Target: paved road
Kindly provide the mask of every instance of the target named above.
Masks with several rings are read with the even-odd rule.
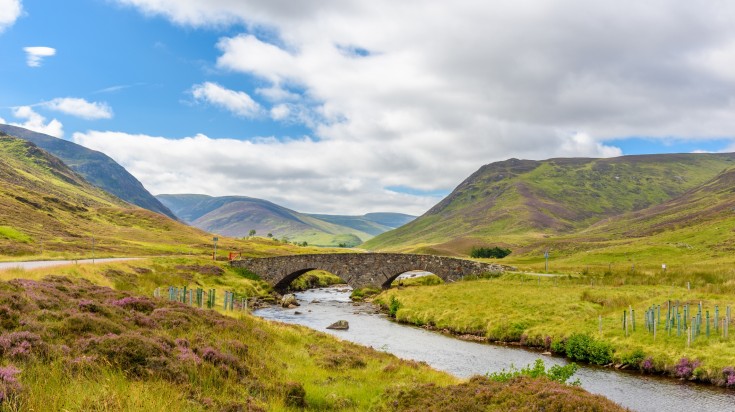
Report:
[[[5,270],[14,268],[31,269],[66,265],[78,263],[79,264],[92,264],[131,260],[136,260],[141,258],[103,258],[101,259],[64,260],[50,261],[36,261],[14,262],[0,262],[0,270]]]

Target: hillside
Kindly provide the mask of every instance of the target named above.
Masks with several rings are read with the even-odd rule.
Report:
[[[467,254],[472,246],[491,243],[507,245],[522,251],[551,237],[578,233],[603,220],[663,204],[708,182],[733,164],[734,154],[666,154],[597,159],[578,158],[537,161],[512,159],[485,165],[459,185],[450,195],[416,220],[396,230],[380,235],[366,243],[363,247],[376,250],[422,251],[445,254]]]
[[[731,261],[730,257],[735,249],[735,196],[735,166],[719,174],[709,181],[673,199],[644,209],[603,220],[580,232],[546,241],[546,246],[555,248],[562,258],[572,261],[583,261],[587,263],[609,262],[613,256],[626,256],[631,263],[643,263],[654,257],[657,264],[661,261],[686,264]],[[586,251],[583,255],[578,254],[580,250]]]
[[[27,141],[0,134],[0,256],[29,256],[78,258],[92,256],[92,246],[96,256],[183,253],[211,253],[211,236],[200,230],[188,226],[162,215],[127,203],[109,194],[89,183],[60,160]],[[223,239],[222,246],[237,247],[233,241]]]
[[[14,126],[0,124],[0,132],[29,141],[60,159],[73,170],[83,176],[85,180],[113,195],[128,202],[149,210],[166,215],[175,219],[175,215],[144,188],[142,184],[125,169],[105,154],[84,147],[68,141]]]
[[[211,196],[186,194],[180,195],[165,194],[157,196],[160,201],[174,212],[179,218],[192,225],[209,232],[236,237],[247,237],[251,230],[255,230],[257,235],[265,236],[269,233],[276,238],[285,238],[294,242],[306,242],[311,245],[326,246],[355,246],[372,237],[370,233],[333,223],[305,214],[300,213],[265,200],[241,196],[209,197]]]

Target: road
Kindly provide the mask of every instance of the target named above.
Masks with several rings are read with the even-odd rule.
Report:
[[[131,260],[136,260],[142,258],[104,258],[100,259],[92,259],[70,260],[42,261],[9,262],[0,262],[0,270],[4,270],[16,268],[20,268],[29,270],[34,269],[48,267],[60,266],[74,264],[92,264],[113,262]]]

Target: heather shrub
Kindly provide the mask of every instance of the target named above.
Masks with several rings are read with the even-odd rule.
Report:
[[[238,358],[230,354],[221,352],[214,348],[208,346],[197,351],[199,356],[205,361],[215,366],[218,366],[221,370],[226,371],[230,370],[237,374],[237,376],[243,376],[247,374],[247,368],[242,364]]]
[[[700,363],[698,360],[691,360],[686,357],[681,358],[674,368],[674,375],[679,378],[688,379],[692,377],[695,369],[699,367]]]
[[[122,331],[120,324],[105,318],[103,318],[91,313],[73,313],[67,317],[61,325],[55,327],[58,331],[60,336],[71,337],[88,334],[97,335],[102,335],[111,333],[118,334]]]
[[[121,299],[110,302],[114,306],[115,306],[147,314],[150,314],[155,308],[155,303],[148,299],[149,298],[128,296]]]
[[[731,366],[729,366],[722,369],[722,373],[724,380],[724,386],[731,387],[735,387],[735,369]]]
[[[186,309],[179,307],[166,307],[162,308],[158,308],[152,311],[151,315],[151,319],[163,328],[165,329],[188,328],[191,324],[193,319],[191,315],[185,312]]]
[[[8,330],[13,329],[19,326],[20,313],[16,310],[11,309],[8,305],[0,306],[0,329]]]
[[[48,355],[49,349],[47,344],[43,342],[40,336],[30,332],[24,331],[6,333],[0,336],[0,356],[16,359],[25,359],[33,356],[44,357]]]
[[[97,302],[87,299],[83,299],[78,302],[78,307],[81,312],[86,312],[99,314],[107,316],[108,312],[102,305]]]
[[[170,354],[166,347],[154,339],[137,334],[126,334],[120,335],[108,335],[87,340],[85,349],[85,353],[99,356],[105,359],[111,364],[118,367],[127,374],[134,377],[143,377],[166,368],[168,362],[161,360]]]
[[[3,367],[0,367],[0,405],[1,405],[21,392],[22,387],[16,376],[22,371],[11,365]]]

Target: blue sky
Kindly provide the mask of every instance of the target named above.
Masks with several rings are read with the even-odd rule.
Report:
[[[153,193],[199,193],[261,197],[305,212],[331,213],[400,212],[421,214],[483,164],[510,158],[603,157],[630,154],[735,150],[735,6],[670,0],[615,3],[574,0],[548,0],[539,5],[477,0],[442,1],[330,0],[318,2],[199,0],[84,0],[56,1],[0,0],[0,91],[0,119],[103,151],[127,168]]]

